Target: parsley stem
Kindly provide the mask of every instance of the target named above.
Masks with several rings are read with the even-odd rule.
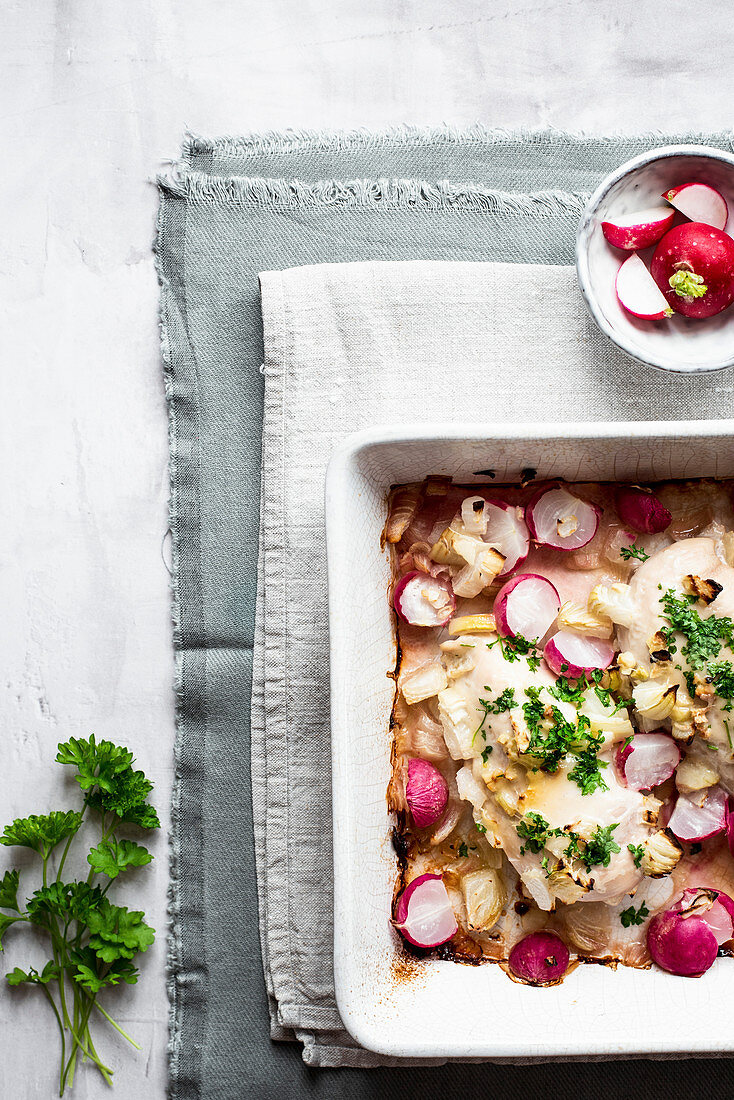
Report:
[[[57,873],[56,881],[60,882],[62,873],[70,846],[78,830],[74,831],[68,838],[62,854]],[[87,806],[86,798],[80,812],[82,819]]]
[[[65,1061],[65,1052],[66,1048],[64,1027],[55,1003],[47,985],[42,984],[42,989],[52,1008],[58,1024],[61,1040],[61,1060],[59,1082],[59,1095],[63,1097],[63,1081],[62,1072]]]
[[[95,998],[93,1004],[116,1030],[138,1050],[142,1049],[108,1014]]]

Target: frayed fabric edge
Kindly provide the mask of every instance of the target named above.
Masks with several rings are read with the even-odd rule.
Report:
[[[232,176],[228,177],[214,176],[185,169],[160,179],[158,184],[173,196],[199,203],[277,207],[332,207],[454,209],[479,212],[554,216],[582,213],[590,193],[547,190],[526,193],[504,191],[473,184],[457,184],[447,180],[432,182],[413,179],[390,178],[345,180],[331,179],[310,183],[296,179]]]
[[[490,145],[522,143],[551,146],[571,143],[577,145],[609,145],[619,141],[643,147],[660,143],[708,145],[713,139],[734,149],[734,131],[728,130],[712,133],[691,133],[667,134],[662,131],[652,131],[635,134],[622,133],[602,134],[567,131],[548,127],[528,128],[493,128],[478,123],[463,127],[447,124],[434,127],[422,127],[407,125],[387,127],[376,131],[365,128],[357,128],[340,131],[299,129],[291,129],[239,136],[225,135],[211,140],[188,131],[184,137],[182,155],[185,161],[199,154],[212,154],[222,156],[250,156],[322,150],[343,151],[359,147],[379,149],[388,146]]]

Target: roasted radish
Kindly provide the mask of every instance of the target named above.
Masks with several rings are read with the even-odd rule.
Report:
[[[718,944],[713,931],[703,918],[692,914],[688,915],[672,910],[668,910],[655,916],[650,922],[647,933],[647,946],[653,961],[662,968],[676,975],[698,977],[710,968],[717,956]]]
[[[624,250],[636,250],[645,248],[657,242],[670,227],[676,211],[661,206],[609,219],[601,223],[603,234],[610,244]]]
[[[576,497],[561,486],[539,491],[532,499],[526,511],[526,518],[532,537],[539,543],[567,551],[579,549],[589,543],[596,533],[599,523],[600,509],[594,504]]]
[[[537,986],[556,984],[561,981],[569,965],[569,950],[563,942],[555,933],[541,931],[531,933],[518,942],[511,950],[508,961],[510,971],[517,979],[528,984]]]
[[[691,221],[706,224],[720,230],[725,230],[728,217],[728,209],[725,199],[719,192],[709,185],[695,182],[680,185],[665,192],[663,196],[671,205]]]
[[[536,574],[520,574],[507,581],[499,591],[494,604],[494,614],[498,633],[503,636],[513,637],[519,635],[530,640],[542,639],[554,622],[560,607],[560,600],[557,590],[549,580]]]
[[[544,652],[545,661],[553,672],[574,679],[601,669],[606,669],[613,661],[615,652],[614,647],[609,643],[598,638],[582,636],[571,631],[562,630],[550,638],[545,647]]]
[[[440,577],[434,577],[419,571],[414,571],[401,578],[395,589],[393,601],[396,612],[405,622],[418,626],[434,627],[446,625],[455,611],[456,601],[449,581]]]
[[[406,799],[415,825],[421,829],[436,823],[444,813],[448,799],[448,784],[438,769],[426,760],[414,758],[409,761],[406,788]]]
[[[671,316],[673,311],[640,257],[635,253],[622,263],[617,273],[615,287],[617,298],[624,309],[636,317],[646,320],[659,320]]]
[[[717,228],[698,222],[690,222],[669,230],[658,244],[652,260],[651,273],[670,307],[683,315],[693,318],[705,318],[718,314],[729,306],[734,298],[734,240]]]
[[[672,521],[672,515],[651,491],[635,486],[622,486],[616,492],[616,506],[620,519],[635,532],[645,534],[658,533],[667,529]]]
[[[424,948],[436,947],[450,939],[456,932],[458,927],[448,894],[441,875],[426,873],[410,882],[398,899],[393,923],[397,930],[413,945]]]
[[[709,791],[702,805],[698,805],[691,799],[683,795],[679,795],[669,821],[668,826],[678,839],[692,843],[703,841],[724,831],[726,824],[727,794],[719,787],[713,787]]]
[[[658,732],[639,734],[617,752],[615,761],[628,786],[634,790],[647,791],[667,780],[674,772],[681,758],[680,750],[672,737],[667,734]]]

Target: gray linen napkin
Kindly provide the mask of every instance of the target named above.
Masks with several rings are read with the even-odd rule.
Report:
[[[260,275],[265,343],[265,400],[258,607],[252,713],[253,799],[265,812],[255,814],[262,945],[276,1037],[290,1027],[304,1043],[304,1058],[312,1065],[372,1065],[389,1061],[357,1047],[340,1025],[333,990],[328,632],[323,496],[326,465],[335,447],[352,431],[381,424],[459,421],[463,423],[706,418],[729,415],[734,391],[734,369],[707,377],[672,376],[630,363],[599,333],[584,310],[573,267],[526,264],[413,262],[311,266]]]

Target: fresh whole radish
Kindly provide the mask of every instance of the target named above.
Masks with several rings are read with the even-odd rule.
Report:
[[[540,490],[533,496],[526,509],[526,520],[532,536],[538,543],[567,551],[579,549],[591,541],[597,531],[601,510],[597,505],[576,497],[561,485]]]
[[[411,625],[433,627],[445,625],[454,614],[456,603],[449,581],[439,577],[433,577],[420,571],[413,571],[401,578],[395,589],[393,600],[395,609],[400,618]]]
[[[570,631],[560,631],[549,639],[544,648],[545,661],[555,674],[562,674],[571,679],[575,679],[599,669],[606,669],[613,661],[615,652],[614,647],[608,642],[597,638],[582,636]]]
[[[724,197],[711,186],[697,182],[682,184],[663,193],[663,197],[676,209],[691,221],[706,224],[720,230],[725,229],[728,217],[728,209]]]
[[[448,785],[443,775],[429,761],[419,758],[412,758],[408,764],[408,775],[406,785],[406,799],[414,822],[417,827],[422,828],[435,824],[444,813],[448,800]]]
[[[661,731],[634,735],[631,741],[617,751],[615,762],[628,787],[635,790],[649,790],[665,781],[672,775],[681,759],[680,750],[671,736]]]
[[[498,633],[506,637],[522,636],[530,640],[542,639],[555,621],[560,605],[560,598],[555,587],[547,578],[534,574],[519,574],[507,581],[497,593],[493,609]]]
[[[669,230],[658,244],[652,259],[651,274],[671,308],[684,315],[693,318],[706,318],[716,315],[728,307],[734,299],[734,240],[720,230],[699,222],[690,222]]]
[[[459,929],[448,894],[441,875],[427,873],[420,876],[410,882],[398,899],[393,924],[408,941],[416,946],[424,948],[436,947],[450,939]]]
[[[618,514],[623,523],[637,533],[646,534],[658,533],[667,529],[673,520],[670,512],[651,491],[635,486],[622,486],[617,491],[615,501]]]
[[[603,234],[610,244],[624,250],[636,250],[645,248],[657,242],[670,227],[675,216],[675,211],[661,206],[606,220],[601,223]]]
[[[673,311],[650,273],[637,253],[633,253],[620,267],[617,273],[615,285],[616,294],[621,306],[629,313],[644,320],[660,320],[672,315]]]
[[[509,968],[514,977],[528,984],[541,986],[555,984],[561,981],[569,965],[569,951],[563,941],[554,933],[541,931],[531,933],[518,942],[511,950],[508,961]]]

